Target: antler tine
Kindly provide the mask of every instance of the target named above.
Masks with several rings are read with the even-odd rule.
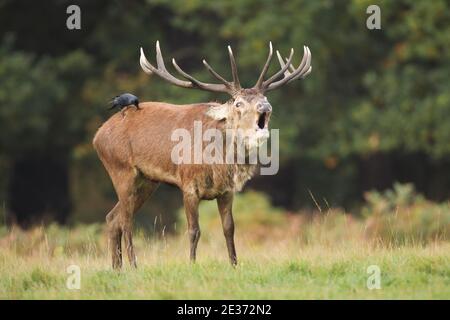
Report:
[[[271,77],[267,80],[263,82],[262,87],[263,88],[267,88],[267,86],[281,76],[281,75],[286,74],[287,70],[291,65],[292,57],[293,59],[294,50],[292,47],[290,53],[289,58],[286,59],[286,63],[285,65],[280,63],[281,67],[281,69]],[[279,60],[281,57],[281,56],[278,50],[276,52]]]
[[[297,69],[295,68],[294,68],[291,64],[290,69],[297,74],[292,77],[289,78],[291,79],[287,82],[291,82],[300,78],[304,78],[311,72],[312,68],[310,64],[311,60],[311,55],[310,51],[308,47],[305,47],[304,50],[306,51],[307,57],[306,59],[302,59],[301,63]]]
[[[277,56],[279,63],[282,68],[285,68],[285,66],[288,65],[288,68],[295,72],[295,68],[291,65],[293,64],[287,64],[288,60],[286,57],[286,65],[282,57],[278,50],[277,52]],[[284,73],[284,75],[285,77],[290,75],[291,71],[290,73],[288,69],[286,69]]]
[[[309,48],[307,46],[306,49],[308,53],[308,57],[306,62],[301,71],[288,82],[296,80],[300,78],[304,78],[310,73],[312,69],[311,62],[311,53]],[[300,65],[299,68],[297,69],[300,69]]]
[[[140,63],[141,67],[145,73],[149,74],[149,75],[153,74],[153,72],[157,69],[150,64],[146,58],[142,46],[140,49]]]
[[[165,66],[162,56],[162,54],[160,48],[159,39],[156,43],[156,53],[157,65],[158,69],[162,69],[164,70],[166,69]]]
[[[293,80],[296,80],[301,77],[303,79],[312,72],[312,66],[309,66],[309,69],[304,73],[293,78]]]
[[[293,81],[297,79],[306,77],[310,73],[312,69],[311,62],[311,53],[308,47],[304,45],[304,54],[302,60],[300,64],[297,68],[293,68],[290,64],[284,64],[284,63],[279,55],[278,59],[282,68],[286,67],[286,65],[290,65],[292,72],[286,70],[284,78],[278,81],[269,84],[266,90],[272,90],[277,88],[289,82]]]
[[[205,91],[221,92],[225,92],[229,93],[230,91],[228,87],[223,84],[214,84],[204,83],[198,80],[181,69],[176,62],[176,61],[173,57],[172,62],[173,66],[174,66],[178,73],[179,73],[184,77],[192,82],[194,86],[195,86],[200,89],[207,90]]]
[[[299,79],[301,76],[302,80],[304,78],[311,73],[312,69],[312,66],[310,66],[308,70],[303,74],[300,74],[291,79],[290,81],[293,81]],[[295,69],[291,64],[290,69],[293,71],[295,71]],[[288,60],[286,57],[286,61]]]
[[[188,81],[179,80],[173,76],[167,71],[161,57],[160,61],[158,58],[158,68],[156,68],[146,59],[142,46],[140,49],[140,64],[143,71],[150,75],[154,73],[163,79],[175,85],[186,88],[192,88],[192,83]],[[157,50],[157,57],[161,54],[158,41],[156,46]]]
[[[205,59],[202,60],[204,61],[202,61],[204,65],[211,74],[217,79],[227,86],[231,87],[231,84],[219,74],[209,65]]]
[[[293,73],[295,70],[295,68],[292,64],[291,66],[290,64],[289,68]],[[283,62],[283,61],[281,57],[282,56],[278,56],[278,58],[280,62],[281,65]],[[287,61],[287,58],[284,59]],[[290,72],[287,73],[290,74]]]
[[[233,82],[233,87],[237,90],[241,88],[241,87],[238,75],[237,67],[234,56],[232,51],[231,46],[228,46],[228,50],[231,68],[232,72]]]
[[[165,66],[159,43],[157,40],[156,45],[156,52],[157,68],[152,65],[146,58],[144,52],[142,48],[140,50],[140,64],[143,70],[148,74],[154,73],[163,79],[175,85],[186,88],[196,88],[201,89],[207,91],[219,92],[223,92],[232,94],[233,90],[231,90],[229,84],[214,84],[204,83],[196,79],[192,76],[183,71],[177,64],[173,58],[172,62],[177,71],[185,78],[190,81],[180,80],[168,72]]]
[[[265,75],[266,74],[270,64],[272,58],[273,52],[272,42],[270,40],[269,45],[269,54],[265,64],[258,79],[256,84],[255,84],[254,88],[260,89],[264,79]]]

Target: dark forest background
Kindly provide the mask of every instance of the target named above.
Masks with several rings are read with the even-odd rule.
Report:
[[[246,187],[268,193],[274,204],[292,211],[314,207],[313,195],[320,205],[351,209],[361,203],[365,190],[390,188],[396,182],[410,182],[429,199],[443,202],[450,197],[450,3],[444,0],[424,1],[379,1],[367,0],[337,1],[251,0],[229,1],[192,0],[72,1],[34,1],[0,0],[0,197],[2,222],[16,222],[25,227],[43,221],[66,223],[102,221],[115,201],[115,195],[108,177],[92,148],[91,141],[96,129],[111,115],[106,102],[121,92],[133,92],[143,101],[161,100],[173,103],[188,103],[227,98],[199,91],[176,88],[143,73],[139,65],[139,46],[144,47],[148,58],[154,60],[154,43],[160,40],[165,60],[174,57],[188,71],[201,79],[212,80],[200,62],[204,57],[223,74],[229,75],[226,46],[231,44],[237,57],[241,80],[245,86],[253,85],[265,60],[269,40],[285,54],[292,47],[296,48],[298,64],[303,45],[308,45],[312,52],[314,69],[310,77],[268,94],[273,107],[272,128],[280,128],[280,170],[277,176],[265,176],[254,179]],[[139,216],[140,223],[151,225],[157,220],[169,226],[181,204],[180,194],[173,187],[161,187]],[[368,30],[366,7],[375,3],[381,7],[381,30]],[[81,9],[81,30],[68,30],[66,8],[77,3]]]

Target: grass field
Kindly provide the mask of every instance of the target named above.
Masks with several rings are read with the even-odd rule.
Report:
[[[188,238],[181,218],[176,235],[169,236],[161,232],[151,235],[138,230],[135,235],[135,244],[138,257],[138,270],[131,269],[125,258],[122,272],[111,271],[108,244],[103,225],[82,225],[66,228],[56,226],[40,227],[25,231],[0,227],[0,299],[254,299],[450,299],[450,244],[448,235],[450,226],[448,204],[436,205],[420,200],[391,211],[383,199],[378,199],[368,218],[356,218],[336,209],[300,215],[288,214],[270,206],[265,199],[256,194],[248,194],[244,197],[238,197],[235,204],[236,238],[239,265],[233,269],[228,262],[225,244],[214,202],[208,202],[200,208],[202,235],[199,243],[197,264],[191,265],[188,260]],[[79,266],[81,273],[81,289],[69,290],[66,284],[69,275],[66,269],[71,265]],[[367,282],[372,273],[368,273],[368,266],[379,266],[381,289],[368,289]]]
[[[353,241],[333,244],[303,245],[294,238],[284,238],[278,236],[273,240],[255,242],[238,233],[237,247],[240,258],[239,266],[233,270],[226,259],[225,247],[219,234],[206,236],[199,244],[198,262],[194,265],[189,264],[187,259],[188,245],[184,236],[158,240],[146,239],[139,235],[137,242],[139,269],[133,270],[128,265],[119,273],[111,270],[104,237],[95,240],[89,237],[88,226],[68,232],[66,240],[87,236],[79,243],[81,247],[63,248],[51,243],[44,229],[37,229],[30,233],[8,236],[22,238],[26,243],[17,243],[17,239],[4,239],[0,253],[0,298],[13,299],[134,299],[138,298],[147,299],[310,299],[387,298],[391,299],[450,298],[450,243],[444,243],[390,248]],[[66,268],[73,263],[81,267],[81,290],[69,290],[66,286],[68,275]],[[368,290],[366,283],[369,276],[366,269],[371,265],[378,265],[381,271],[381,289]],[[85,242],[93,240],[87,247]],[[11,246],[5,248],[7,240]],[[33,251],[29,246],[34,245]]]

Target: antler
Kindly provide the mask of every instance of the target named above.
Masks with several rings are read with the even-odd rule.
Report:
[[[146,58],[142,48],[140,48],[140,64],[143,70],[148,74],[154,73],[168,82],[180,87],[189,88],[195,88],[207,91],[227,93],[233,95],[237,92],[242,89],[240,83],[236,64],[232,50],[228,45],[228,50],[233,81],[229,82],[220,75],[203,59],[203,63],[207,70],[222,84],[213,84],[201,82],[181,69],[173,58],[172,63],[177,72],[188,81],[178,79],[168,72],[165,67],[158,40],[156,43],[156,52],[157,68],[150,64]],[[264,81],[264,78],[268,70],[273,54],[273,49],[271,41],[269,44],[269,55],[258,79],[253,89],[263,92],[275,89],[285,84],[300,78],[304,78],[312,71],[311,60],[311,53],[308,47],[304,46],[304,54],[300,65],[296,68],[291,64],[294,52],[292,48],[290,54],[285,63],[277,50],[277,56],[281,67],[280,70],[273,75],[268,79]],[[284,77],[276,82],[281,76]]]
[[[150,75],[150,74],[154,73],[168,82],[180,87],[189,88],[195,88],[207,91],[228,93],[232,95],[236,92],[241,89],[238,76],[237,69],[233,54],[230,45],[228,48],[233,78],[233,82],[229,82],[212,69],[212,67],[203,59],[203,63],[207,69],[215,78],[219,80],[223,84],[213,84],[201,82],[181,69],[173,58],[172,63],[177,72],[183,76],[187,81],[178,79],[168,72],[165,67],[158,40],[156,43],[156,53],[157,67],[155,68],[146,58],[142,48],[140,48],[140,64],[143,71]]]
[[[277,56],[281,67],[284,68],[288,65],[291,70],[291,72],[286,69],[284,73],[284,78],[276,82],[271,83],[268,88],[268,90],[272,90],[282,85],[301,78],[304,78],[311,73],[312,69],[311,60],[311,54],[310,49],[306,46],[304,46],[304,52],[302,60],[296,69],[290,62],[288,58],[285,65],[278,51]]]
[[[304,46],[304,54],[302,60],[300,64],[297,68],[294,68],[291,63],[294,52],[294,49],[292,48],[288,59],[287,57],[285,64],[278,50],[277,51],[277,55],[281,68],[280,70],[271,77],[268,80],[264,81],[265,74],[266,74],[270,64],[272,58],[273,52],[272,44],[270,41],[269,46],[269,55],[256,84],[253,88],[263,92],[272,90],[292,81],[300,78],[304,78],[310,73],[312,69],[311,62],[311,53],[308,47]],[[276,80],[283,75],[284,74],[283,78],[277,81]],[[287,70],[291,68],[291,71]]]

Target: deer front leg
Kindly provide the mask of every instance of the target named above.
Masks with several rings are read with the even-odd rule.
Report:
[[[184,205],[187,219],[188,226],[188,230],[190,242],[190,260],[193,264],[196,259],[196,252],[197,246],[200,236],[200,231],[198,211],[199,200],[197,196],[189,193],[184,193],[183,196]]]
[[[234,222],[232,214],[233,193],[230,192],[220,196],[217,199],[218,207],[221,218],[223,229],[224,234],[226,241],[230,262],[233,266],[237,265],[237,259],[234,241]]]

